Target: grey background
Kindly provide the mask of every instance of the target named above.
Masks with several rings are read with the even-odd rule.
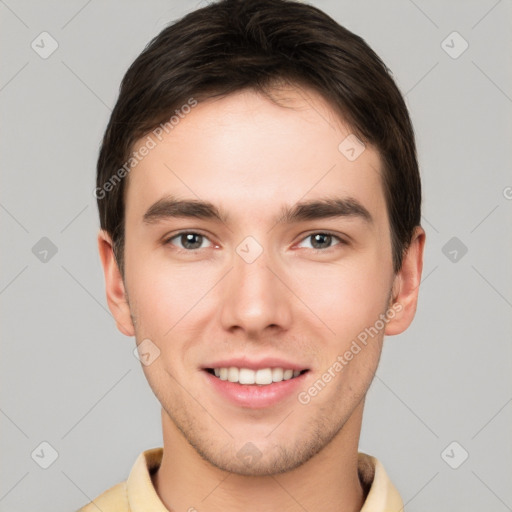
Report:
[[[198,6],[198,2],[97,0],[49,1],[0,0],[2,64],[0,74],[2,182],[0,193],[2,260],[0,270],[0,305],[2,313],[0,511],[73,511],[125,478],[140,451],[162,444],[159,407],[132,352],[136,343],[118,332],[106,305],[103,276],[96,248],[98,219],[93,189],[98,148],[124,72],[148,41],[169,22]],[[416,130],[424,193],[424,225],[428,237],[417,318],[406,333],[386,339],[380,366],[367,398],[360,449],[379,458],[404,499],[407,511],[512,511],[512,393],[511,376],[512,240],[511,233],[512,187],[511,163],[512,121],[512,4],[511,0],[449,1],[404,0],[347,2],[320,0],[312,2],[366,40],[390,68],[406,99]],[[30,47],[43,30],[49,32],[60,46],[45,60]],[[456,30],[470,45],[457,59],[447,53],[441,43]],[[31,250],[45,236],[59,249],[43,263]],[[47,441],[59,454],[48,470],[40,467],[52,453],[40,442]],[[461,39],[447,40],[452,52],[462,49]]]

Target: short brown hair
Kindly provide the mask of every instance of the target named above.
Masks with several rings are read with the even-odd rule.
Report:
[[[97,197],[101,227],[112,236],[115,258],[124,277],[124,232],[126,180],[122,179],[130,170],[127,165],[134,144],[156,127],[167,122],[172,114],[193,97],[197,101],[226,95],[247,88],[266,93],[282,82],[304,85],[319,93],[341,117],[359,139],[376,147],[381,157],[384,193],[390,221],[394,272],[399,271],[415,227],[421,224],[421,187],[413,127],[404,100],[387,67],[365,41],[342,26],[318,8],[291,0],[222,0],[190,13],[161,31],[146,47],[129,68],[122,81],[119,95],[104,135],[97,164]]]

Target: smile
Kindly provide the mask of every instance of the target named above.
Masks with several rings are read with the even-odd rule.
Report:
[[[257,385],[264,386],[292,379],[299,376],[308,370],[297,370],[278,367],[274,368],[265,368],[254,370],[249,368],[227,367],[219,368],[207,368],[208,372],[221,380],[244,385]]]
[[[253,409],[263,409],[278,405],[285,400],[296,396],[301,389],[306,386],[306,380],[311,372],[308,368],[303,370],[280,367],[251,369],[242,367],[224,367],[203,368],[202,374],[206,377],[207,387],[218,397],[238,407]]]

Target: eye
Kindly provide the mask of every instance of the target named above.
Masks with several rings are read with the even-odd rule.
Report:
[[[200,233],[194,232],[181,232],[165,240],[164,244],[176,245],[179,250],[189,252],[193,252],[207,247],[204,242],[209,241],[208,237]],[[310,249],[317,251],[327,250],[335,245],[345,244],[345,241],[336,235],[326,232],[316,232],[305,237],[301,243],[310,239],[311,241]],[[338,244],[333,244],[333,240],[337,240]]]
[[[182,232],[167,239],[164,243],[174,245],[173,240],[177,240],[181,245],[180,247],[178,244],[178,249],[190,252],[203,248],[203,242],[209,240],[206,236],[196,232]]]
[[[339,243],[334,245],[345,244],[344,240],[337,236],[327,232],[317,232],[309,235],[302,240],[304,241],[310,239],[312,240],[311,247],[314,250],[323,250],[328,249],[332,247],[332,242],[335,238]]]

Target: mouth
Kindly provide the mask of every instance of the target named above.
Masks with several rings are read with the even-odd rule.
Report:
[[[222,381],[226,381],[243,385],[265,386],[269,386],[273,384],[298,378],[310,370],[306,369],[301,370],[281,367],[273,367],[261,368],[256,370],[248,368],[230,366],[232,367],[205,368],[205,371]]]
[[[237,407],[254,410],[270,408],[290,401],[306,385],[310,369],[288,368],[284,366],[263,366],[250,368],[242,366],[219,366],[202,368],[202,373],[205,377],[206,389],[210,390],[218,398]]]

